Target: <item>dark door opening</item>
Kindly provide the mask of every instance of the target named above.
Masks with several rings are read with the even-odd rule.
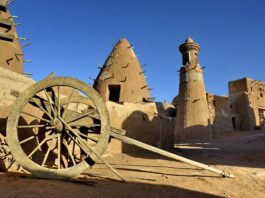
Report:
[[[109,90],[109,101],[118,102],[119,102],[120,96],[120,85],[110,85],[108,86]]]
[[[236,129],[236,118],[234,117],[232,117],[232,121],[233,129]]]

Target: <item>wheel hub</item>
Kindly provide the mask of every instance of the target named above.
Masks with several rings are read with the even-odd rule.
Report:
[[[52,123],[54,127],[57,132],[62,132],[63,128],[63,125],[61,121],[57,118],[56,117],[53,121],[53,123]]]

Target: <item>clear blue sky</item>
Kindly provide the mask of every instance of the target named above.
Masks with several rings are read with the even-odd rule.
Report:
[[[34,62],[25,64],[25,72],[32,73],[35,80],[40,80],[53,71],[59,76],[67,76],[76,77],[88,83],[90,82],[89,77],[95,78],[98,73],[97,64],[103,64],[114,43],[120,38],[126,38],[133,44],[136,54],[140,55],[139,59],[142,64],[148,64],[145,70],[149,87],[153,87],[152,94],[158,101],[166,100],[171,101],[174,96],[178,94],[179,70],[182,62],[178,47],[189,35],[202,46],[199,55],[199,61],[201,65],[206,67],[204,76],[207,92],[223,95],[227,95],[228,91],[227,85],[229,80],[233,80],[248,76],[258,80],[265,81],[265,0],[191,0],[187,1],[179,0],[76,0],[15,0],[9,7],[13,15],[20,16],[16,21],[24,24],[17,27],[19,35],[30,39],[31,45],[24,48],[25,59],[29,59]]]

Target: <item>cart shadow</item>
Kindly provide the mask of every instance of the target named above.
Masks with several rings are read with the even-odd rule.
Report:
[[[196,191],[168,185],[158,185],[149,183],[137,182],[127,181],[129,182],[120,182],[109,179],[92,178],[88,178],[81,180],[63,181],[57,180],[29,178],[22,175],[18,177],[14,175],[0,175],[0,186],[1,196],[6,197],[18,197],[22,195],[25,196],[29,195],[50,197],[61,197],[65,196],[70,197],[90,197],[147,197],[159,198],[164,197],[204,197],[208,198],[217,197],[223,197],[215,195]]]

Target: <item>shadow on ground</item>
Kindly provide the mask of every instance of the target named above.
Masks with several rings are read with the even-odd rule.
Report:
[[[53,180],[49,180],[29,178],[24,178],[5,175],[0,175],[0,189],[2,197],[68,197],[95,197],[100,198],[111,197],[115,198],[122,197],[138,197],[136,198],[150,197],[154,198],[159,197],[159,198],[164,197],[202,197],[206,198],[215,197],[221,197],[218,196],[186,189],[171,186],[167,185],[158,185],[143,183],[132,182],[128,182],[124,183],[115,181],[108,180],[104,180],[90,179],[85,181],[77,182],[72,182]]]

